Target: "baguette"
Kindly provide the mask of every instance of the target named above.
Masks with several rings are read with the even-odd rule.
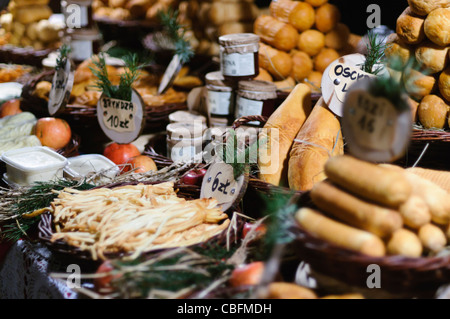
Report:
[[[413,232],[406,229],[402,228],[393,233],[387,244],[387,251],[389,255],[399,255],[407,257],[420,257],[422,253],[423,249],[421,242],[418,236]]]
[[[310,115],[307,119],[297,135],[291,150],[290,155],[288,171],[288,177],[289,187],[293,190],[310,190],[316,183],[326,179],[324,169],[325,164],[330,157],[343,154],[343,142],[340,123],[336,117],[328,108],[322,96],[313,108]]]
[[[369,232],[364,231],[347,225],[324,216],[317,211],[309,208],[302,208],[295,213],[295,218],[299,225],[312,235],[340,247],[359,252],[366,255],[377,257],[381,257],[385,255],[385,246],[382,240],[377,236]]]
[[[357,195],[368,200],[393,208],[397,208],[407,200],[411,194],[412,188],[410,184],[402,172],[394,170],[371,163],[360,160],[348,155],[341,156],[330,158],[325,165],[325,171],[326,175],[332,182]]]
[[[268,183],[275,185],[287,185],[288,158],[293,142],[300,129],[311,111],[311,89],[306,85],[301,83],[296,85],[292,91],[284,101],[269,118],[260,134],[260,140],[268,139],[260,149],[260,156],[258,156],[258,164],[260,171],[260,179]]]
[[[268,15],[263,14],[256,19],[254,23],[254,33],[260,36],[263,41],[268,44],[280,50],[285,51],[289,51],[296,47],[298,40],[299,35],[297,30],[291,25],[284,22],[280,21],[273,17]]]
[[[421,242],[424,248],[434,253],[438,253],[440,251],[445,247],[447,243],[447,239],[445,234],[442,229],[435,225],[428,223],[420,228],[418,231],[418,235]]]
[[[352,226],[357,227],[370,232],[382,238],[390,235],[395,231],[399,229],[403,226],[403,222],[402,218],[398,212],[393,210],[370,203],[360,199],[344,191],[327,181],[322,181],[314,186],[310,193],[311,198],[314,203],[319,209]]]
[[[283,51],[275,49],[269,45],[260,42],[259,47],[259,51],[258,55],[260,68],[261,67],[265,69],[277,80],[283,80],[288,77],[289,77],[293,67],[293,62],[291,56],[287,53]]]
[[[401,205],[398,210],[402,217],[405,225],[413,229],[418,229],[423,226],[431,222],[431,215],[430,210],[428,206],[424,200],[420,197],[416,195],[411,195],[407,201]]]

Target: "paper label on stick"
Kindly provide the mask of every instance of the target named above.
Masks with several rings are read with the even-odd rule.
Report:
[[[161,80],[158,90],[158,94],[162,94],[166,92],[171,86],[176,77],[180,71],[182,67],[182,64],[179,56],[176,53],[172,59],[167,68]]]
[[[374,77],[376,76],[368,73],[361,70],[361,66],[365,60],[364,56],[360,54],[352,54],[340,58],[330,64],[324,72],[321,85],[322,89],[322,95],[330,110],[338,116],[343,117],[343,105],[346,96],[352,85],[368,77]]]
[[[224,163],[215,163],[210,166],[205,175],[202,182],[200,198],[215,198],[224,211],[231,207],[235,203],[241,200],[245,192],[248,182],[248,175],[241,175],[236,181],[234,178],[233,168],[231,165]]]
[[[374,96],[368,91],[368,86],[362,85],[358,85],[348,92],[344,105],[344,112],[342,120],[342,124],[343,134],[347,144],[350,153],[356,157],[365,160],[375,162],[391,162],[403,156],[410,139],[412,127],[412,121],[409,108],[404,111],[400,111],[393,105],[391,101],[384,97]]]
[[[58,68],[55,72],[53,77],[51,90],[49,94],[48,109],[49,114],[52,116],[62,112],[69,101],[71,92],[73,87],[74,79],[74,74],[71,68],[71,61],[67,57],[64,67]]]
[[[118,143],[129,143],[135,140],[140,134],[144,125],[144,105],[141,98],[137,92],[133,89],[131,101],[127,101],[110,98],[104,95],[102,95],[97,104],[97,115],[100,126],[106,135],[112,140]]]

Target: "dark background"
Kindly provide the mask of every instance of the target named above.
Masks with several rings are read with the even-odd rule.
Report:
[[[366,23],[369,13],[366,12],[367,8],[370,4],[378,4],[381,9],[381,23],[387,26],[393,30],[395,30],[395,24],[398,17],[408,5],[407,0],[330,0],[330,3],[334,4],[340,9],[342,16],[342,21],[349,26],[351,31],[354,33],[362,35],[368,31]],[[271,0],[255,0],[256,4],[261,7],[266,7],[270,4]],[[56,13],[59,9],[60,5],[60,0],[51,0],[51,6]],[[9,0],[0,0],[0,9],[6,7]]]

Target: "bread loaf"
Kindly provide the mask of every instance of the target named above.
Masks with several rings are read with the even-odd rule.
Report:
[[[292,59],[290,55],[284,51],[278,50],[270,46],[263,43],[260,43],[258,56],[259,60],[259,65],[263,68],[267,70],[274,78],[278,80],[282,80],[289,76],[291,73],[293,65]]]
[[[418,236],[424,248],[434,253],[438,253],[440,251],[445,247],[447,243],[447,239],[445,234],[443,230],[435,225],[430,223],[421,227],[418,231]]]
[[[387,244],[387,253],[390,255],[399,255],[407,257],[419,257],[422,255],[423,249],[421,242],[417,235],[413,232],[407,229],[401,228],[395,232],[390,239]]]
[[[415,55],[416,59],[421,65],[421,67],[431,74],[434,74],[440,72],[445,69],[449,61],[448,57],[449,47],[442,47],[432,42],[428,41],[425,41],[415,48]]]
[[[330,158],[325,165],[325,173],[329,180],[352,193],[356,194],[361,197],[388,207],[397,208],[407,200],[411,194],[412,190],[409,182],[401,172],[376,165],[376,164],[363,161],[348,155],[343,155]]]
[[[315,27],[320,31],[324,33],[329,32],[335,28],[341,19],[341,14],[338,8],[334,5],[329,3],[325,3],[319,7],[316,11],[315,23]]]
[[[426,96],[431,94],[435,92],[437,88],[437,82],[435,76],[431,75],[427,75],[417,70],[412,69],[408,69],[404,71],[403,80],[404,86],[409,95],[417,100],[421,100]]]
[[[278,20],[275,18],[268,15],[263,14],[256,19],[254,23],[254,33],[261,37],[262,41],[280,50],[289,51],[295,47],[296,47],[298,40],[298,33],[296,29],[291,25]]]
[[[313,7],[309,4],[305,2],[298,1],[284,0],[280,0],[276,1],[272,1],[269,7],[271,15],[279,20],[290,24],[300,32],[310,29],[314,25],[315,21],[315,11]]]
[[[46,5],[32,5],[29,6],[17,8],[16,12],[14,15],[14,20],[25,25],[45,19],[49,19],[53,12],[50,7]]]
[[[263,146],[260,146],[260,155],[258,158],[258,164],[260,171],[260,179],[268,183],[276,185],[287,185],[287,177],[289,156],[294,140],[303,124],[311,111],[311,89],[306,85],[301,83],[296,85],[292,91],[280,106],[274,112],[269,118],[260,134],[260,141],[263,141]]]
[[[430,40],[437,45],[443,47],[450,45],[450,4],[448,8],[438,8],[430,12],[430,13],[426,18],[424,24],[424,31],[429,40]]]
[[[292,79],[293,78],[298,82],[302,81],[310,75],[313,70],[313,62],[308,54],[302,51],[297,51],[292,54],[292,59],[293,65],[291,75]]]
[[[289,162],[288,175],[289,187],[294,190],[300,190],[304,191],[309,190],[317,183],[325,179],[324,166],[330,157],[343,154],[343,141],[340,123],[338,119],[328,108],[323,98],[320,98],[313,108],[311,113],[297,135],[291,150]]]
[[[418,102],[414,100],[409,97],[407,98],[408,102],[409,107],[410,105],[412,119],[413,123],[417,122],[418,118],[417,117],[419,102]]]
[[[406,44],[403,40],[402,41],[396,33],[392,33],[392,34],[388,36],[386,40],[387,46],[385,50],[385,55],[389,62],[389,66],[393,68],[398,70],[405,66],[410,60],[414,53],[410,45]]]
[[[425,36],[424,27],[424,22],[425,22],[424,18],[417,15],[411,11],[410,6],[403,11],[403,12],[398,18],[396,24],[396,32],[399,37],[405,42],[409,44],[416,44],[420,43],[424,40]]]
[[[405,225],[413,229],[418,229],[422,226],[431,222],[431,214],[429,208],[424,200],[420,197],[416,195],[411,195],[399,208],[398,210],[402,217]]]
[[[325,35],[321,32],[317,30],[312,29],[304,31],[300,34],[298,39],[297,48],[312,57],[318,54],[325,46]]]
[[[421,124],[427,129],[433,128],[436,129],[442,129],[446,124],[448,112],[450,107],[443,99],[436,95],[431,94],[424,97],[420,103],[418,109],[418,118]]]
[[[450,103],[450,67],[449,65],[439,76],[438,85],[440,94],[444,97],[447,102]],[[449,54],[450,56],[450,52],[449,50]]]
[[[312,235],[340,247],[359,252],[366,255],[380,257],[385,255],[386,249],[382,240],[377,236],[369,232],[358,229],[324,216],[318,211],[308,208],[302,208],[295,213],[295,218],[299,225],[306,231]]]
[[[448,0],[408,0],[408,3],[414,13],[418,15],[425,16],[427,15],[437,8],[450,7],[450,4]]]
[[[407,168],[406,170],[415,174],[432,182],[440,187],[446,191],[450,193],[450,172],[448,171],[436,170],[425,168],[417,167],[413,167],[411,168]]]
[[[395,231],[403,226],[403,221],[401,216],[397,211],[374,204],[368,202],[355,196],[348,192],[343,190],[327,181],[323,181],[315,184],[310,193],[313,203],[322,211],[350,225],[370,232],[382,238],[390,235]]]

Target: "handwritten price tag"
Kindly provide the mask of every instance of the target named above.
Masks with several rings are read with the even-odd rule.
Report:
[[[321,85],[322,87],[322,94],[330,110],[338,116],[343,117],[343,105],[346,95],[353,84],[370,77],[376,77],[373,75],[365,72],[361,70],[361,65],[365,62],[365,57],[360,54],[352,54],[340,58],[330,64],[324,72]]]
[[[225,163],[215,163],[210,166],[203,179],[201,190],[200,198],[215,198],[218,202],[224,212],[225,211],[241,200],[246,190],[248,183],[248,175],[242,175],[236,181],[234,178],[233,167]]]
[[[140,134],[144,125],[144,104],[141,98],[137,92],[133,90],[132,95],[132,101],[126,101],[113,99],[103,95],[101,96],[97,105],[97,115],[100,126],[106,135],[112,140],[118,143],[129,143],[135,140]]]
[[[55,71],[52,82],[52,86],[51,90],[49,94],[48,109],[49,114],[52,116],[62,112],[69,101],[71,92],[73,87],[74,79],[74,74],[71,67],[71,63],[70,59],[67,59],[64,68],[60,68]]]
[[[409,109],[404,111],[398,111],[392,103],[387,98],[381,97],[375,97],[366,90],[363,82],[362,84],[353,88],[347,95],[344,105],[344,115],[342,119],[342,128],[350,153],[359,158],[364,160],[376,162],[391,162],[403,156],[410,139],[412,127],[412,121]]]

